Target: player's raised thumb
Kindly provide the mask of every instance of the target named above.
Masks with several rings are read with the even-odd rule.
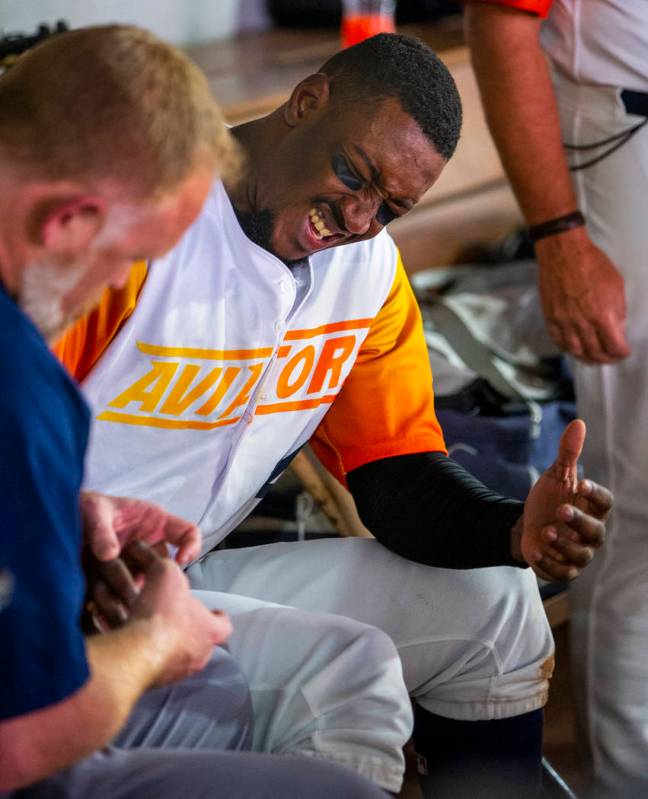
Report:
[[[586,436],[586,427],[584,421],[577,419],[570,422],[563,432],[560,440],[558,454],[558,460],[563,466],[575,467],[581,454]]]

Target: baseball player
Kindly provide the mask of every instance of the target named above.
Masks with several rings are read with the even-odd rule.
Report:
[[[167,258],[136,266],[124,291],[106,295],[98,313],[82,321],[57,351],[80,379],[95,416],[87,475],[88,487],[155,500],[201,524],[209,550],[245,517],[303,444],[309,440],[327,468],[350,488],[362,518],[378,540],[329,540],[209,553],[189,569],[189,578],[207,604],[227,608],[234,622],[230,648],[249,681],[255,713],[255,749],[299,753],[347,764],[390,791],[399,791],[403,767],[401,749],[411,732],[410,694],[416,701],[415,741],[427,789],[437,797],[459,795],[477,778],[481,789],[504,797],[535,788],[540,757],[542,712],[552,668],[553,644],[530,565],[542,576],[574,577],[600,544],[611,498],[603,487],[575,481],[575,467],[585,431],[579,422],[566,431],[556,464],[538,482],[525,506],[491,493],[449,460],[434,412],[431,377],[418,310],[397,250],[384,226],[409,211],[436,180],[457,145],[461,116],[460,100],[448,70],[428,48],[407,36],[381,35],[338,54],[296,87],[287,103],[268,116],[233,129],[249,160],[240,183],[215,183],[200,218]]]

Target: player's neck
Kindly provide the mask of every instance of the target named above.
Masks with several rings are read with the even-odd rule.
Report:
[[[245,152],[245,160],[240,175],[235,181],[226,182],[225,188],[234,206],[242,213],[256,213],[262,206],[260,197],[264,194],[264,176],[267,170],[267,162],[272,156],[283,133],[281,115],[276,111],[265,117],[234,127],[232,133]]]

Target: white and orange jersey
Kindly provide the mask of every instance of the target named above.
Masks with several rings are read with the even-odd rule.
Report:
[[[216,184],[198,220],[170,254],[149,266],[136,264],[126,289],[106,292],[98,309],[78,323],[54,349],[79,380],[95,415],[86,465],[86,486],[111,494],[140,496],[200,524],[210,548],[246,516],[299,448],[310,440],[323,462],[341,481],[351,469],[381,457],[446,448],[434,413],[431,375],[417,306],[395,246],[385,231],[372,240],[323,251],[310,258],[310,287],[295,309],[296,283],[289,267],[245,237],[220,182]]]

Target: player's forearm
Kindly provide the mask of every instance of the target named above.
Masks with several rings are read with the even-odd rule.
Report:
[[[529,225],[535,225],[568,213],[578,208],[563,150],[557,109],[548,66],[539,41],[540,20],[530,14],[490,3],[470,2],[466,8],[465,22],[466,34],[488,124],[523,213]]]
[[[138,698],[161,675],[167,654],[167,632],[154,619],[130,623],[120,630],[86,639],[91,677],[81,689],[61,702],[19,717],[0,722],[0,791],[16,789],[36,781],[74,763],[109,743],[125,722]]]
[[[463,569],[505,565],[525,566],[519,557],[519,549],[513,550],[514,531],[523,512],[523,503],[505,498],[483,485],[458,464],[440,452],[429,452],[384,458],[361,466],[347,474],[348,484],[363,522],[383,545],[405,558],[436,567]]]

